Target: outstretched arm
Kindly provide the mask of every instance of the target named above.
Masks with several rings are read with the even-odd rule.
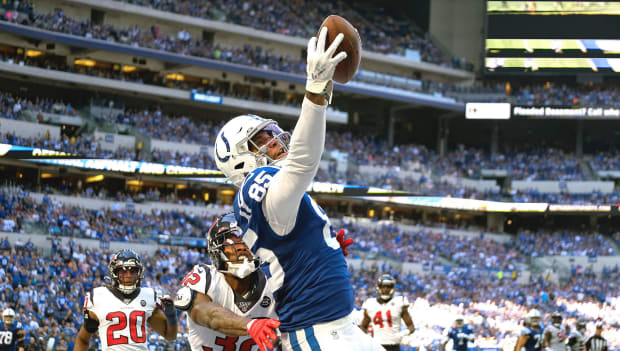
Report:
[[[246,326],[251,320],[251,319],[237,315],[218,304],[213,302],[209,296],[201,293],[197,293],[194,299],[193,305],[189,314],[193,321],[200,325],[230,336],[243,336],[248,334]]]
[[[346,53],[341,53],[332,57],[343,37],[340,33],[327,50],[324,50],[328,30],[324,28],[319,35],[318,44],[316,38],[312,38],[308,44],[307,70],[308,76],[306,88],[306,94],[302,105],[300,117],[291,137],[289,153],[282,169],[274,177],[269,186],[263,206],[263,210],[272,229],[279,235],[286,235],[293,229],[302,197],[314,178],[319,166],[324,147],[325,139],[326,109],[326,94],[331,94],[332,78],[337,64],[346,58]]]

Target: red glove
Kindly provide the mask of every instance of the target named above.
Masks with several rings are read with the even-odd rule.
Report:
[[[274,330],[280,326],[280,321],[276,319],[252,319],[246,326],[248,333],[257,345],[261,351],[265,351],[268,349],[273,349],[275,341],[277,340],[277,336]]]
[[[344,256],[348,255],[347,247],[351,245],[354,241],[352,238],[344,239],[345,231],[345,229],[340,229],[340,231],[336,234],[336,238],[343,252]]]

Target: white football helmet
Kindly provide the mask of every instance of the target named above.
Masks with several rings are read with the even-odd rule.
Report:
[[[533,309],[531,310],[530,310],[527,316],[527,322],[531,325],[537,325],[539,324],[541,319],[541,315],[539,311],[537,309]]]
[[[272,137],[282,146],[285,152],[288,152],[290,138],[290,134],[282,130],[275,121],[254,115],[242,115],[234,118],[225,124],[218,134],[216,140],[214,149],[216,165],[232,183],[239,187],[247,175],[256,168],[274,164],[277,161],[271,158],[267,154],[268,143],[259,147],[251,139],[259,132],[263,130],[270,132]],[[252,144],[258,151],[255,153],[249,150]],[[281,162],[284,158],[277,160]]]
[[[16,315],[14,310],[10,308],[6,308],[2,313],[2,320],[5,326],[11,326],[14,322],[16,318]]]
[[[457,317],[455,319],[455,324],[456,328],[462,328],[464,325],[464,316],[462,315],[457,315]]]

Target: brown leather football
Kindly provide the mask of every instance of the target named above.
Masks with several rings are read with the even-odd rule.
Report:
[[[328,37],[326,43],[326,49],[340,32],[344,34],[344,38],[333,56],[344,50],[347,54],[347,58],[338,64],[333,79],[337,82],[342,83],[346,83],[354,77],[360,64],[362,46],[360,36],[356,28],[345,19],[337,15],[329,15],[323,22],[317,34],[317,39],[321,30],[325,25],[328,29]]]

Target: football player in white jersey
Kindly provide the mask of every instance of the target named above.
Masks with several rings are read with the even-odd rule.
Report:
[[[404,296],[394,296],[395,288],[395,280],[390,274],[383,274],[377,281],[376,290],[378,297],[369,299],[365,301],[362,307],[364,314],[360,327],[363,331],[367,331],[370,324],[372,323],[373,336],[384,347],[386,351],[396,351],[400,350],[401,337],[406,336],[400,330],[402,319],[408,328],[407,335],[412,334],[415,330],[414,324],[408,311],[409,303],[408,299]]]
[[[277,338],[276,329],[280,324],[275,311],[275,301],[265,273],[259,267],[259,263],[242,239],[233,213],[216,218],[207,235],[208,252],[213,265],[198,264],[183,278],[182,285],[174,299],[176,308],[187,312],[188,316],[189,341],[192,351],[218,350],[247,351],[259,349],[273,348]]]
[[[566,351],[566,340],[568,336],[565,329],[562,324],[563,318],[559,311],[554,311],[551,316],[551,323],[545,328],[543,336],[543,347],[544,351]]]
[[[138,254],[129,249],[122,249],[112,256],[108,265],[108,274],[112,285],[94,288],[92,293],[87,293],[84,302],[84,322],[75,340],[75,351],[84,351],[88,350],[91,337],[97,332],[100,339],[102,351],[148,351],[146,324],[169,341],[174,340],[177,335],[177,316],[172,300],[169,296],[158,296],[152,288],[141,287],[142,280],[144,275],[144,267]]]
[[[193,351],[211,350],[218,346],[226,346],[241,350],[248,350],[259,342],[258,348],[262,350],[266,347],[275,346],[270,342],[276,339],[276,334],[272,332],[279,324],[275,310],[275,303],[272,291],[264,272],[258,268],[258,261],[243,241],[233,213],[217,217],[207,234],[209,255],[212,261],[212,265],[197,264],[185,277],[182,282],[183,287],[179,289],[175,297],[175,307],[188,313],[189,341]],[[352,239],[344,239],[344,230],[337,234],[343,253],[347,254],[346,248],[353,243]],[[270,339],[267,344],[266,336]]]
[[[567,342],[567,347],[568,351],[585,351],[586,347],[585,346],[586,321],[581,318],[577,320],[575,327],[572,331]]]

